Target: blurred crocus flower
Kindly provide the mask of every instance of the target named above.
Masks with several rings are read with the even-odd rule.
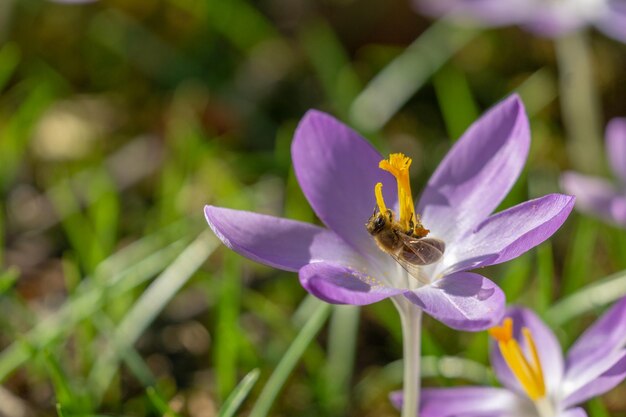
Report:
[[[554,38],[578,30],[584,26],[593,25],[609,36],[626,43],[626,4],[620,0],[510,0],[506,1],[498,0],[413,0],[419,10],[427,14],[435,16],[449,16],[453,18],[467,18],[483,25],[494,26],[519,25],[539,35]]]
[[[565,172],[561,178],[561,186],[567,192],[577,197],[577,208],[585,212],[621,226],[626,226],[626,118],[615,118],[610,121],[606,130],[606,148],[609,164],[618,181],[614,182],[607,179],[585,175],[571,171]]]
[[[512,96],[496,106],[474,123],[452,148],[432,176],[415,208],[416,218],[430,232],[428,236],[438,238],[446,244],[443,256],[435,263],[420,267],[418,280],[411,276],[387,253],[379,249],[365,226],[374,208],[386,202],[388,207],[400,207],[400,215],[413,207],[408,180],[409,159],[396,154],[387,161],[362,137],[330,116],[318,111],[309,111],[298,126],[292,145],[293,166],[303,192],[325,227],[255,213],[210,206],[205,206],[205,215],[210,227],[226,246],[251,259],[286,271],[297,271],[303,287],[315,296],[330,303],[364,305],[392,297],[398,302],[409,303],[453,328],[469,330],[485,329],[500,321],[504,310],[504,295],[499,287],[486,278],[469,270],[508,261],[544,241],[560,227],[573,207],[574,197],[554,194],[526,202],[491,216],[519,175],[527,156],[530,139],[528,122],[523,105],[517,96]],[[398,205],[397,186],[403,199]]]
[[[626,297],[616,304],[591,326],[577,341],[563,359],[561,347],[553,332],[530,310],[521,308],[508,309],[503,325],[489,330],[493,339],[490,355],[494,372],[504,388],[484,387],[434,388],[421,390],[422,401],[419,415],[423,417],[452,417],[456,416],[491,417],[586,417],[585,410],[576,406],[592,398],[604,394],[626,378]],[[398,407],[402,402],[402,393],[392,393],[391,400]]]

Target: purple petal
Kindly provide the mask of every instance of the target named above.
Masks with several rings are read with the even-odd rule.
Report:
[[[624,184],[626,184],[626,118],[614,118],[608,123],[606,131],[606,146],[608,158],[611,166],[614,172],[622,182]],[[626,17],[624,23],[626,26]]]
[[[465,270],[504,262],[517,257],[546,240],[560,227],[567,218],[574,205],[574,197],[558,194],[552,194],[540,198],[528,201],[494,215],[490,217],[478,226],[477,230],[467,237],[461,239],[449,249],[445,262],[454,263],[449,270],[454,271]]]
[[[531,356],[522,334],[522,328],[526,327],[530,330],[536,345],[543,371],[548,394],[558,392],[563,376],[563,359],[560,345],[553,332],[531,310],[522,308],[508,308],[504,316],[513,318],[513,334],[527,357]],[[492,341],[490,352],[491,364],[498,378],[505,387],[524,394],[524,391],[504,360],[496,343]]]
[[[577,380],[570,380],[568,375],[564,389],[564,393],[566,397],[563,402],[565,408],[582,403],[592,398],[603,394],[616,386],[626,378],[626,349],[600,359],[597,362],[588,364],[588,370],[584,373],[588,376],[595,374],[592,378],[586,378],[582,377]],[[578,386],[583,379],[587,379],[586,385]],[[573,393],[571,389],[576,388]]]
[[[392,296],[404,293],[406,290],[387,287],[380,279],[375,278],[367,273],[348,267],[340,265],[319,262],[307,265],[300,269],[299,276],[302,286],[311,294],[329,303],[338,304],[364,305],[377,302]]]
[[[568,193],[576,196],[576,207],[583,212],[596,216],[605,220],[622,226],[626,225],[626,195],[617,191],[609,182],[602,178],[592,177],[569,171],[561,175],[561,187]]]
[[[378,168],[378,164],[383,158],[368,142],[355,132],[332,117],[319,111],[309,111],[302,119],[296,131],[292,145],[292,157],[295,172],[303,192],[318,216],[326,225],[363,254],[373,254],[382,258],[383,253],[376,246],[373,240],[366,230],[365,225],[375,207],[374,187],[377,182],[383,182],[383,190],[388,206],[393,207],[397,199],[396,185],[392,176]]]
[[[558,414],[556,417],[587,417],[587,413],[581,408],[576,408],[574,409],[566,410]]]
[[[626,43],[626,8],[622,2],[616,1],[610,1],[608,4],[610,10],[605,13],[603,17],[596,22],[597,28],[607,35],[619,41]]]
[[[521,413],[524,409],[532,413],[531,403],[527,401],[508,390],[489,387],[464,387],[460,388],[429,388],[421,390],[420,417],[489,417],[519,415],[532,415]],[[390,395],[391,401],[396,408],[401,409],[403,401],[403,393],[398,391]],[[515,413],[518,409],[520,413]]]
[[[528,120],[522,103],[517,95],[513,95],[491,109],[470,127],[451,149],[432,176],[418,204],[418,213],[422,214],[423,223],[433,234],[449,243],[475,227],[487,218],[504,198],[520,174],[527,156],[530,140]]]
[[[585,331],[571,348],[568,353],[566,361],[567,367],[566,380],[576,380],[585,379],[584,375],[590,375],[578,385],[586,384],[589,378],[595,377],[588,374],[589,367],[597,363],[604,358],[611,357],[615,353],[626,347],[626,298],[622,298],[590,327]],[[600,372],[608,368],[604,367]],[[599,375],[598,371],[595,375]]]
[[[493,26],[499,26],[515,24],[523,21],[533,10],[533,4],[527,0],[510,0],[506,2],[498,0],[413,0],[417,5],[418,10],[424,13],[435,16],[442,16],[446,15],[454,17],[469,17],[477,20],[484,25]]]
[[[205,216],[212,230],[223,243],[234,251],[255,261],[281,269],[292,271],[297,271],[303,266],[311,262],[322,261],[331,261],[347,263],[362,262],[361,257],[336,235],[332,232],[326,229],[306,223],[260,214],[211,206],[205,206]]]
[[[466,272],[458,272],[438,280],[430,285],[424,286],[405,294],[408,299],[421,308],[428,314],[452,328],[467,331],[477,331],[484,330],[500,322],[504,311],[505,297],[501,289],[494,283],[488,279],[478,274]]]
[[[537,6],[535,12],[528,16],[525,23],[523,25],[525,29],[538,35],[553,38],[560,37],[579,29],[587,24],[587,15],[577,8],[566,2],[543,2]]]

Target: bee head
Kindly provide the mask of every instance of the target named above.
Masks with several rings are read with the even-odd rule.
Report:
[[[382,231],[388,223],[393,221],[393,216],[390,210],[383,214],[376,209],[375,209],[373,213],[366,224],[366,228],[371,235],[375,235]]]

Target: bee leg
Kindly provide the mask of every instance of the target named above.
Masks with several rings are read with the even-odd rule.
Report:
[[[409,230],[405,233],[410,236],[413,235],[414,230],[415,228],[415,224],[413,220],[413,215],[411,215],[411,219],[409,221]]]
[[[393,213],[389,208],[386,213],[388,217],[390,222],[393,222]]]

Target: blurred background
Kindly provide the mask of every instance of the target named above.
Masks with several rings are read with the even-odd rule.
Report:
[[[0,392],[0,416],[208,416],[237,414],[254,416],[396,416],[386,396],[402,385],[400,320],[389,301],[362,308],[327,306],[306,295],[295,275],[255,264],[220,246],[202,218],[205,203],[317,222],[292,173],[289,148],[295,125],[309,107],[325,110],[363,133],[383,153],[400,150],[413,157],[414,190],[420,189],[450,146],[484,110],[515,90],[521,94],[532,122],[532,149],[526,169],[502,208],[558,189],[559,172],[575,167],[568,156],[558,94],[559,75],[553,43],[514,28],[484,30],[459,27],[417,15],[406,0],[103,0],[82,5],[41,0],[0,0]],[[626,293],[626,232],[575,212],[553,239],[515,261],[483,271],[505,289],[509,301],[533,307],[553,325],[563,345],[567,347],[619,292]],[[426,316],[423,350],[425,385],[444,386],[493,382],[487,359],[487,335],[454,332]],[[591,31],[593,73],[604,123],[614,116],[626,116],[626,47]],[[586,407],[592,416],[626,416],[626,388],[624,384]],[[372,88],[371,80],[381,74],[387,88]],[[579,302],[592,287],[595,302]]]

